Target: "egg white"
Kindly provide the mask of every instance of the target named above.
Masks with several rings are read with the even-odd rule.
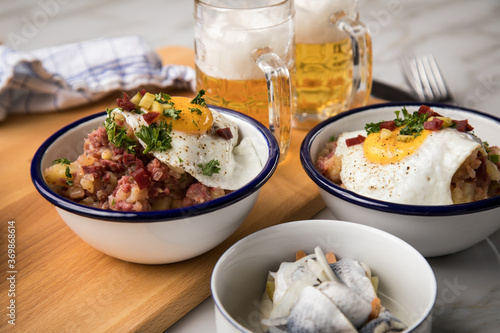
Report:
[[[398,162],[386,164],[372,163],[365,158],[363,144],[347,147],[345,139],[367,134],[365,130],[347,133],[339,136],[335,154],[341,158],[342,166],[340,177],[345,188],[361,195],[384,201],[396,203],[419,205],[444,205],[453,204],[450,187],[451,181],[454,174],[460,166],[473,151],[481,146],[480,140],[473,135],[459,132],[453,129],[445,128],[446,129],[431,132],[415,153],[406,157]]]
[[[235,190],[240,188],[256,177],[263,167],[252,142],[252,138],[243,138],[239,143],[238,129],[237,125],[214,110],[210,109],[213,116],[213,124],[219,128],[229,127],[233,135],[233,139],[227,140],[214,133],[198,134],[182,132],[173,129],[171,133],[171,149],[161,152],[153,149],[151,153],[160,161],[174,168],[179,168],[190,174],[204,185],[211,187],[217,187],[227,190]],[[116,108],[113,112],[118,112],[124,115],[129,126],[137,133],[142,126],[148,126],[142,116],[136,113],[124,112]],[[206,164],[212,160],[220,161],[219,172],[210,176],[204,175],[200,166]],[[142,146],[147,147],[142,140],[138,139]]]

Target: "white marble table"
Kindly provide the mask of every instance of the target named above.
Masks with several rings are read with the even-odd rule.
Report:
[[[370,28],[373,38],[374,78],[407,89],[400,71],[398,59],[404,55],[434,54],[458,103],[463,106],[477,109],[500,117],[500,2],[496,0],[360,0],[360,17]],[[20,0],[0,2],[0,40],[20,50],[29,50],[93,38],[140,34],[155,48],[170,45],[193,47],[193,1],[163,0],[145,0],[140,2],[129,0],[72,1],[68,0]],[[435,271],[439,288],[433,327],[435,332],[498,332],[500,324],[500,230],[492,237],[465,251],[450,256],[428,259]],[[165,332],[169,333],[215,332],[213,302],[209,298]],[[326,209],[316,218],[334,218]]]

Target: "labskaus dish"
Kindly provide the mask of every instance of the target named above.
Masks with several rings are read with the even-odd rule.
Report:
[[[215,247],[235,231],[248,215],[256,202],[261,188],[275,172],[279,158],[279,149],[276,141],[268,129],[254,119],[235,111],[213,106],[207,106],[211,114],[217,112],[226,123],[235,125],[231,130],[236,148],[244,141],[250,142],[256,155],[252,165],[259,164],[255,176],[240,183],[239,188],[217,189],[210,185],[201,185],[178,166],[168,166],[160,160],[162,154],[168,154],[169,150],[158,152],[158,157],[147,151],[148,145],[143,146],[132,127],[122,130],[125,126],[125,116],[129,112],[122,106],[123,111],[113,109],[86,117],[64,127],[48,138],[35,153],[31,165],[31,175],[33,183],[41,195],[51,203],[67,225],[83,240],[100,251],[116,258],[137,263],[160,264],[175,262],[191,258]],[[177,157],[177,162],[198,167],[202,174],[208,162],[218,160],[209,169],[213,176],[222,175],[224,162],[220,156],[206,154],[204,160],[192,161],[190,156]],[[164,128],[153,125],[157,144],[163,144]],[[118,147],[119,142],[134,143],[135,154],[127,151],[127,147]],[[194,184],[201,194],[193,197],[186,193]],[[99,126],[115,128],[110,138]],[[157,111],[150,110],[140,114],[131,114],[130,117],[143,117]],[[231,145],[228,139],[221,137],[229,152]],[[122,97],[119,102],[128,105],[132,101]],[[197,116],[198,110],[189,110],[188,116]],[[219,194],[211,197],[203,195],[207,192]],[[94,138],[89,138],[89,132],[99,134]],[[89,155],[84,154],[84,146],[88,146]],[[77,195],[71,199],[72,187]],[[192,107],[188,102],[190,108],[199,109],[198,103]],[[192,202],[196,196],[204,200]],[[194,152],[199,146],[188,147]],[[190,133],[193,137],[206,135]],[[212,128],[209,132],[216,131],[220,128]],[[166,169],[169,178],[164,179]],[[169,143],[175,147],[174,139]],[[227,137],[227,129],[222,135]],[[122,193],[129,193],[121,198]],[[235,185],[230,181],[228,186]],[[160,98],[168,98],[161,94]]]
[[[441,104],[430,104],[423,107],[420,103],[386,103],[355,109],[325,121],[309,132],[301,145],[301,162],[308,176],[319,186],[321,195],[326,204],[337,218],[370,225],[392,233],[413,245],[426,256],[442,255],[464,249],[483,239],[500,227],[500,219],[496,216],[500,205],[498,159],[498,133],[500,129],[500,119],[471,109]],[[405,133],[400,133],[401,128],[409,131]]]
[[[52,165],[44,170],[44,179],[60,195],[81,204],[97,208],[125,211],[146,211],[185,207],[206,202],[222,196],[245,185],[261,171],[262,166],[250,139],[246,137],[239,141],[237,125],[214,109],[210,110],[202,97],[204,92],[200,91],[196,98],[174,97],[164,93],[152,94],[143,90],[130,99],[125,92],[123,98],[117,100],[117,107],[106,110],[108,115],[103,125],[89,133],[83,145],[84,152],[73,162],[63,156],[53,161]]]
[[[332,136],[318,156],[316,167],[324,176],[343,187],[361,195],[390,202],[417,205],[442,205],[472,202],[500,195],[500,148],[482,141],[473,131],[473,127],[466,119],[458,120],[440,115],[428,106],[423,105],[411,114],[404,108],[395,111],[396,118],[367,123],[362,130],[343,133],[336,137]]]

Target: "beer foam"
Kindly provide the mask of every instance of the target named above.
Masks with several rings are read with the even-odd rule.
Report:
[[[356,14],[357,8],[356,1],[348,0],[324,0],[320,1],[302,0],[295,0],[295,5],[296,13],[295,17],[296,31],[296,43],[317,44],[335,42],[347,38],[347,34],[341,31],[330,23],[330,17],[336,13],[344,11],[350,15]]]
[[[195,30],[197,45],[196,63],[199,69],[209,76],[233,80],[262,79],[264,75],[252,58],[253,51],[260,49],[271,48],[280,58],[289,63],[287,67],[291,67],[293,63],[293,42],[294,27],[291,19],[276,25],[269,26],[269,18],[264,15],[258,17],[252,16],[252,20],[244,15],[235,15],[229,22],[227,18],[220,22],[216,20],[212,21],[209,27],[205,26]],[[247,28],[250,27],[262,26],[265,28]]]

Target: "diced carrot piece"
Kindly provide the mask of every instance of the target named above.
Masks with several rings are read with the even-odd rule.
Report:
[[[331,252],[327,252],[325,255],[326,258],[328,263],[331,264],[333,264],[337,262],[337,259],[335,255]]]
[[[306,255],[305,251],[301,250],[297,252],[296,255],[296,261],[301,259],[305,257]]]
[[[380,298],[376,297],[372,300],[371,307],[372,305],[372,309],[369,316],[369,320],[376,318],[379,316],[381,308],[381,302]]]

